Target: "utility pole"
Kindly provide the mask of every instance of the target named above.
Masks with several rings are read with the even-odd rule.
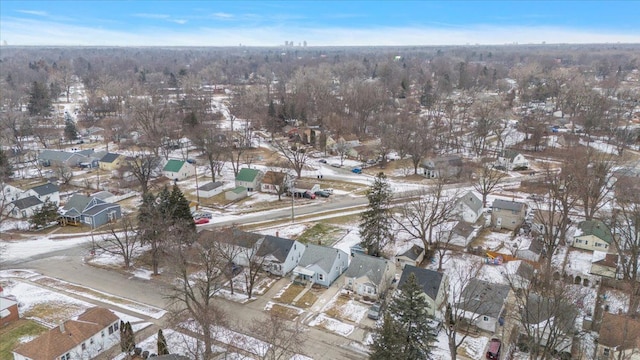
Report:
[[[198,208],[200,204],[199,193],[198,187],[199,189],[198,182],[197,166],[197,162],[194,160],[193,164],[195,169],[195,178],[196,188],[197,204],[197,208]]]

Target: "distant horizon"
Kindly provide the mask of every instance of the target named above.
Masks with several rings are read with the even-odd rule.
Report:
[[[418,1],[212,1],[28,1],[0,0],[0,44],[7,46],[160,47],[279,47],[290,41],[297,47],[307,42],[307,47],[427,46],[477,46],[591,44],[640,44],[640,22],[636,19],[640,11],[640,2],[636,1]]]

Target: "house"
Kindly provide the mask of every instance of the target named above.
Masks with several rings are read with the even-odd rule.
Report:
[[[49,201],[58,205],[60,204],[60,196],[59,189],[58,185],[51,183],[48,183],[36,186],[29,189],[24,193],[29,196],[34,196],[43,202]]]
[[[559,229],[562,225],[562,215],[558,212],[549,212],[551,211],[536,209],[533,217],[533,221],[532,232],[536,235],[544,235],[547,230],[546,226],[551,226],[550,234],[558,234],[560,233]]]
[[[505,265],[504,276],[507,277],[513,288],[518,289],[524,289],[528,288],[531,282],[536,274],[536,269],[530,264],[525,261],[521,260],[514,260],[506,263]]]
[[[108,203],[113,203],[116,201],[117,197],[113,193],[106,191],[100,191],[98,192],[91,195],[91,196],[98,199]]]
[[[265,235],[243,231],[236,228],[224,228],[213,230],[204,230],[198,233],[198,237],[197,242],[202,244],[211,240],[218,241],[222,250],[229,257],[233,256],[233,259],[227,259],[241,266],[250,266],[251,259],[255,259],[254,255],[260,247],[265,237]]]
[[[18,303],[15,299],[4,295],[4,290],[0,285],[0,328],[1,328],[19,319]]]
[[[598,220],[588,220],[580,223],[579,222],[578,229],[574,235],[574,240],[572,246],[581,249],[593,251],[615,252],[615,248],[612,245],[613,238],[610,229],[602,222]]]
[[[477,235],[477,228],[473,227],[468,223],[462,221],[458,221],[455,226],[451,230],[451,237],[450,244],[459,246],[463,247],[467,247],[473,240]]]
[[[533,293],[527,296],[526,303],[522,306],[519,316],[519,322],[524,326],[520,330],[521,335],[534,334],[534,338],[540,346],[548,346],[551,337],[551,345],[559,354],[566,353],[571,353],[571,349],[575,332],[575,326],[578,310],[569,299],[557,299],[546,297]]]
[[[305,246],[297,241],[270,235],[266,235],[260,246],[256,255],[263,258],[263,269],[269,273],[280,276],[284,276],[293,270],[298,264],[305,250]]]
[[[442,273],[435,271],[416,267],[412,265],[408,265],[403,268],[402,274],[398,283],[398,289],[401,289],[411,274],[415,275],[417,283],[421,288],[429,306],[427,313],[433,316],[437,310],[441,309],[445,302],[445,293],[448,286],[448,278]]]
[[[610,278],[617,278],[618,271],[618,260],[619,258],[617,254],[612,254],[600,251],[593,251],[593,255],[591,267],[590,272],[592,274]]]
[[[458,304],[458,308],[463,310],[463,317],[467,319],[480,329],[491,332],[496,332],[499,319],[504,309],[507,297],[511,288],[507,285],[491,283],[477,278],[472,278],[462,292],[461,300]]]
[[[524,170],[529,167],[529,163],[527,159],[520,153],[516,151],[507,149],[500,152],[498,155],[495,165],[496,167],[503,168],[509,171],[514,170]]]
[[[306,244],[304,252],[298,264],[293,271],[293,275],[305,281],[310,281],[313,283],[328,287],[348,268],[348,254],[341,250],[335,248],[312,244]]]
[[[46,167],[51,166],[76,167],[83,163],[91,163],[91,158],[85,155],[78,152],[71,152],[51,150],[42,150],[38,155],[38,160],[41,165]]]
[[[535,262],[539,262],[541,257],[545,252],[543,243],[541,239],[535,236],[530,242],[521,244],[524,245],[516,250],[516,257],[527,260]]]
[[[263,174],[260,170],[247,168],[242,168],[238,173],[235,179],[235,183],[236,187],[245,187],[249,192],[254,191],[259,188],[259,184]]]
[[[124,162],[125,156],[115,153],[106,153],[99,161],[99,168],[102,170],[109,171],[116,170],[120,168]]]
[[[499,199],[495,199],[492,205],[491,224],[498,229],[503,229],[514,230],[520,226],[524,221],[526,214],[527,205],[524,203],[514,201],[510,201]]]
[[[284,172],[267,171],[264,175],[261,181],[260,188],[261,192],[276,194],[282,194],[284,190],[283,187],[286,187],[288,182],[290,181],[290,175]]]
[[[12,217],[20,219],[27,219],[33,216],[42,206],[43,202],[35,196],[26,196],[28,197],[18,199],[12,202],[8,205],[8,212]]]
[[[188,162],[174,159],[170,159],[163,168],[162,172],[164,176],[172,180],[176,181],[180,181],[195,175],[196,171],[195,166]]]
[[[320,185],[316,183],[307,182],[303,181],[296,181],[293,186],[295,188],[293,189],[295,193],[302,193],[306,192],[315,193],[315,192],[320,190]]]
[[[382,258],[356,253],[353,257],[349,266],[345,274],[345,288],[354,291],[357,295],[371,299],[376,300],[383,296],[389,287],[395,275],[394,267],[392,262]]]
[[[23,190],[14,186],[4,183],[0,183],[0,205],[4,205],[19,199],[24,196],[23,194]]]
[[[58,326],[30,341],[20,345],[13,350],[13,360],[30,360],[87,359],[95,357],[119,343],[120,337],[119,331],[120,319],[111,311],[105,308],[94,307],[85,311],[75,320],[67,320]]]
[[[463,163],[461,155],[448,155],[424,160],[421,166],[424,170],[423,175],[428,178],[454,178],[459,176],[462,171]]]
[[[418,266],[424,260],[425,252],[424,248],[414,244],[407,250],[402,253],[396,255],[395,260],[396,258],[396,266],[398,266],[402,269],[407,265]]]
[[[201,186],[197,189],[197,193],[199,197],[204,198],[210,198],[221,193],[222,192],[224,183],[220,181],[215,181],[217,182],[209,182]]]
[[[239,200],[248,196],[248,192],[246,187],[240,186],[235,187],[235,188],[225,192],[225,199],[231,201]]]
[[[114,222],[122,216],[121,208],[119,204],[108,203],[95,197],[78,194],[74,194],[67,202],[63,208],[62,218],[67,223],[79,224],[81,223],[89,225],[93,228],[95,228],[110,222]]]
[[[615,359],[636,360],[640,360],[640,319],[635,319],[625,314],[618,315],[605,312],[600,327],[599,338],[596,347],[596,359],[601,360]]]
[[[483,213],[483,206],[482,199],[473,191],[469,191],[458,199],[456,204],[456,208],[462,221],[473,224],[475,224],[482,215]]]

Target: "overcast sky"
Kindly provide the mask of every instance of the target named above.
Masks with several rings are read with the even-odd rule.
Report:
[[[107,1],[100,0],[61,1],[0,0],[0,40],[2,44],[17,45],[153,46],[276,46],[292,40],[296,45],[306,40],[309,46],[356,45],[446,45],[528,43],[640,43],[640,2],[636,1],[470,1],[340,1]]]

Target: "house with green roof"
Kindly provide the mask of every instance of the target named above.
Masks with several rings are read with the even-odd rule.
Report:
[[[183,180],[190,177],[195,175],[196,171],[194,166],[188,162],[174,159],[170,159],[163,168],[162,172],[164,176],[172,180],[177,181]]]
[[[255,169],[246,168],[242,168],[238,173],[235,179],[235,183],[236,187],[243,187],[247,189],[247,191],[254,191],[259,188],[260,181],[264,175],[262,171]]]
[[[610,230],[602,221],[596,220],[588,220],[580,223],[576,232],[574,235],[573,247],[593,251],[598,251],[611,253],[615,252],[615,247],[613,246],[613,237]]]

